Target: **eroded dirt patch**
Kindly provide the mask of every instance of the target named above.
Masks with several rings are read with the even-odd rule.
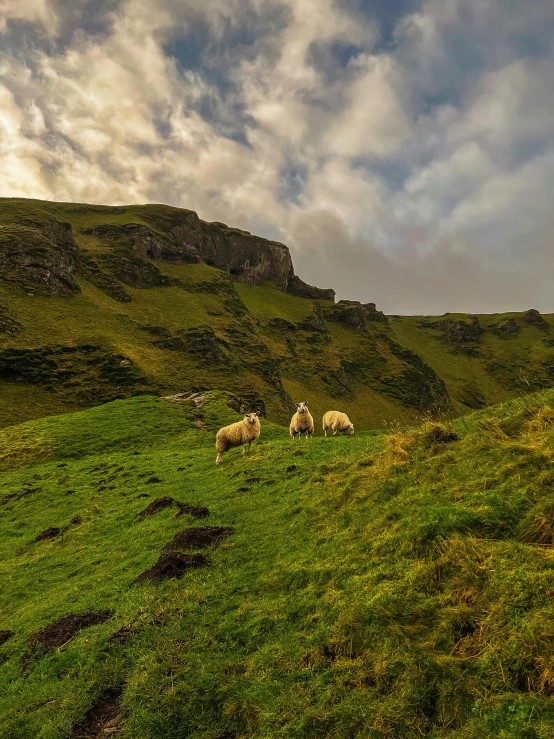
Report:
[[[229,527],[195,527],[186,529],[177,534],[172,541],[167,544],[162,551],[166,552],[185,549],[199,549],[217,545],[226,538],[234,534],[234,529]]]
[[[121,722],[121,715],[119,706],[121,697],[123,691],[123,687],[117,687],[104,692],[93,704],[83,717],[74,727],[71,735],[71,739],[99,739],[110,736],[115,736],[118,728]]]
[[[44,540],[53,539],[57,537],[62,534],[63,530],[62,528],[54,527],[50,527],[41,532],[35,539],[36,542]]]
[[[107,610],[94,612],[71,614],[47,626],[40,629],[30,636],[29,645],[32,651],[36,654],[45,654],[50,651],[65,644],[78,634],[82,629],[105,622],[112,616],[112,612]]]
[[[0,646],[7,642],[14,634],[14,632],[10,630],[0,630]]]
[[[169,496],[157,498],[153,501],[143,510],[138,515],[144,518],[145,517],[151,516],[162,510],[171,506],[175,502],[173,498]]]
[[[185,503],[177,502],[177,505],[179,510],[177,514],[176,513],[176,518],[185,515],[189,515],[195,517],[193,518],[202,519],[208,517],[210,514],[209,510],[206,506],[198,505],[193,505]]]
[[[127,643],[133,635],[135,630],[134,631],[133,627],[129,624],[123,626],[119,629],[113,633],[109,640],[109,644],[114,645],[121,645]]]
[[[173,551],[161,555],[157,562],[150,568],[139,575],[138,580],[160,580],[176,578],[181,578],[187,570],[205,567],[209,567],[209,560],[201,554],[193,554],[191,555]]]

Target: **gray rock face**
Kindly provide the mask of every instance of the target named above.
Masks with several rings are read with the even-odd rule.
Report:
[[[203,222],[194,211],[181,210],[175,212],[170,223],[154,218],[149,219],[151,227],[134,223],[118,226],[102,226],[92,229],[90,233],[121,248],[130,249],[142,257],[155,261],[182,264],[202,262],[230,273],[235,281],[256,285],[271,281],[279,290],[303,297],[334,301],[334,291],[330,289],[321,289],[308,285],[295,275],[289,248],[283,244],[256,236],[246,231],[230,227],[220,222]]]
[[[131,299],[121,285],[140,288],[168,285],[176,282],[161,274],[154,263],[190,264],[202,262],[228,273],[236,281],[258,286],[270,282],[281,290],[297,296],[334,302],[334,290],[311,287],[295,275],[290,252],[287,246],[217,222],[203,222],[194,211],[175,209],[162,210],[146,206],[134,216],[143,221],[120,224],[106,223],[97,225],[82,232],[87,237],[94,237],[100,249],[80,252],[73,235],[71,224],[44,217],[0,226],[0,269],[3,279],[30,292],[63,297],[80,291],[74,277],[78,272],[113,298],[123,303]]]
[[[73,277],[79,265],[79,250],[74,240],[70,224],[52,220],[42,222],[25,220],[19,223],[0,226],[0,274],[3,280],[19,287],[32,294],[47,295],[57,297],[78,293],[80,289]]]

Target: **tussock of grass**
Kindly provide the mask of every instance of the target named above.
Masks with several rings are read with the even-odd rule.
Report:
[[[150,396],[119,401],[87,411],[10,428],[13,449],[39,438],[38,450],[0,476],[0,629],[15,633],[0,649],[0,736],[64,739],[99,697],[122,686],[120,736],[128,738],[283,737],[479,739],[483,737],[549,739],[554,731],[554,544],[553,393],[546,393],[445,423],[337,438],[321,437],[293,445],[285,428],[262,421],[262,437],[248,457],[231,451],[216,470],[213,430],[236,418],[224,393],[215,393],[198,409],[191,401],[174,405]],[[157,583],[136,581],[181,529],[203,524],[233,528],[236,533],[205,553],[212,567],[189,571],[182,579]],[[69,614],[113,610],[110,620],[82,630],[73,640],[46,655],[25,657],[32,633]],[[211,509],[206,522],[175,516],[175,505],[146,518],[138,515],[150,501],[162,496]],[[49,526],[65,527],[63,537],[37,542],[36,535]],[[517,417],[518,433],[505,433],[499,425]],[[193,427],[200,410],[209,432]],[[67,525],[78,514],[82,523]]]

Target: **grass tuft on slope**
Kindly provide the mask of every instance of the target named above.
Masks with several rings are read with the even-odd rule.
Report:
[[[20,739],[61,739],[75,735],[98,701],[110,700],[110,716],[117,715],[117,736],[127,739],[254,737],[354,737],[547,739],[554,732],[554,491],[554,392],[531,396],[458,419],[452,426],[428,423],[420,427],[292,443],[285,428],[262,422],[262,437],[248,457],[232,450],[215,469],[214,431],[236,418],[224,393],[215,392],[197,407],[191,400],[176,404],[145,395],[77,413],[27,423],[1,431],[3,472],[0,478],[0,629],[14,632],[0,648],[0,735]],[[136,578],[157,560],[163,547],[183,528],[202,525],[232,527],[236,533],[205,553],[211,567],[187,571],[182,579],[139,583]],[[29,639],[34,632],[67,615],[94,611],[114,613],[42,656],[29,652]],[[200,522],[169,505],[148,518],[137,515],[155,498],[164,496],[210,509],[210,518]],[[37,536],[48,527],[63,528],[63,535],[36,542]]]

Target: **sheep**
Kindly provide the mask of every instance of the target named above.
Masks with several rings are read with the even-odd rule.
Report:
[[[294,440],[297,434],[301,437],[304,432],[305,434],[305,438],[309,438],[312,436],[314,429],[314,425],[313,418],[308,409],[308,403],[306,402],[296,403],[297,410],[292,417],[290,424],[290,434]]]
[[[350,435],[354,434],[354,427],[345,413],[334,411],[328,411],[323,417],[323,431],[327,437],[327,429],[331,429],[333,432],[333,436],[340,432],[344,432]]]
[[[229,425],[220,429],[216,435],[216,450],[217,452],[216,465],[220,464],[223,453],[234,447],[242,445],[243,449],[242,453],[246,453],[246,447],[250,451],[251,442],[259,438],[261,429],[259,418],[259,411],[253,413],[245,414],[244,419],[238,422]]]

